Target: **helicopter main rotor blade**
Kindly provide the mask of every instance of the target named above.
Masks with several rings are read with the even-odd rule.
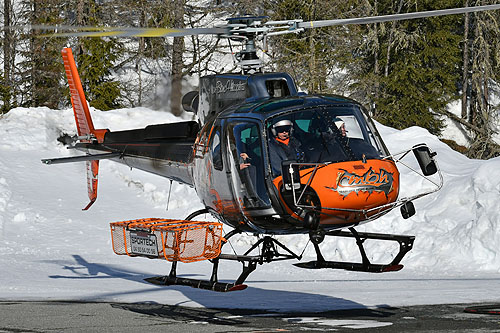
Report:
[[[10,26],[2,27],[1,30],[27,30],[56,31],[53,33],[49,33],[39,36],[42,37],[177,37],[195,35],[218,35],[227,33],[228,29],[224,27],[200,28],[181,29],[173,28],[145,28],[123,27],[105,27],[58,25],[26,25],[24,26]]]
[[[449,15],[483,11],[500,9],[500,4],[489,5],[470,7],[446,9],[429,11],[398,14],[378,16],[342,19],[326,20],[303,22],[299,22],[296,24],[297,28],[301,28],[306,29],[339,25],[362,24],[380,23],[383,22],[404,20]]]
[[[227,33],[227,29],[223,28],[200,28],[186,29],[164,28],[104,28],[100,29],[96,28],[92,30],[102,30],[100,31],[92,31],[66,32],[56,33],[44,35],[44,37],[178,37],[196,35],[217,35]]]
[[[230,22],[229,24],[207,28],[145,28],[123,27],[95,27],[60,25],[35,25],[2,27],[1,30],[21,30],[25,29],[46,30],[52,30],[56,32],[43,35],[40,37],[178,37],[194,35],[216,35],[220,37],[235,38],[249,38],[252,36],[268,36],[292,33],[296,33],[307,29],[332,26],[359,24],[368,24],[449,15],[460,14],[500,9],[500,4],[488,5],[408,13],[377,16],[302,22],[301,20],[268,21],[262,25],[259,18],[251,18],[252,24],[244,23],[235,24]]]

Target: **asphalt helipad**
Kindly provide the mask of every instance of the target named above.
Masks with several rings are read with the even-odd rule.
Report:
[[[319,313],[279,313],[254,310],[194,308],[168,305],[136,303],[90,303],[57,301],[39,302],[3,301],[0,305],[0,332],[95,332],[99,331],[114,332],[156,332],[160,331],[177,332],[225,332],[320,331],[412,332],[500,332],[500,316],[493,314],[472,313],[463,311],[469,307],[483,307],[487,304],[457,304],[418,306],[394,308],[370,308],[332,311]],[[494,304],[491,308],[498,309],[500,305]]]

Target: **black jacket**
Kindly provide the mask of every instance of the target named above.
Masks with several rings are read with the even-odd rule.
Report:
[[[278,141],[274,138],[271,139],[269,143],[269,149],[270,159],[273,177],[281,175],[281,162],[284,160],[295,160],[298,162],[303,162],[304,154],[301,149],[301,145],[299,141],[293,137],[291,137],[288,146]]]

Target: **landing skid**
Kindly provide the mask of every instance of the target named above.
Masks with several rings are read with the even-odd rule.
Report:
[[[220,292],[226,292],[247,289],[247,285],[243,284],[246,279],[256,268],[258,264],[268,263],[274,261],[293,259],[302,259],[285,246],[275,239],[269,236],[266,236],[258,240],[253,246],[242,255],[230,254],[221,254],[216,258],[211,260],[213,265],[212,274],[210,280],[204,280],[185,278],[177,276],[177,261],[172,262],[171,270],[169,275],[152,277],[144,280],[153,284],[165,286],[174,285],[180,285]],[[241,262],[243,265],[243,271],[234,283],[218,282],[218,268],[220,259],[227,260],[233,260]],[[209,210],[203,209],[188,216],[185,220],[190,220],[199,215],[207,213]],[[229,238],[241,232],[238,230],[233,230],[224,236],[223,246]],[[251,252],[260,247],[260,251],[258,255],[250,255]]]
[[[399,263],[402,259],[412,248],[415,236],[383,234],[358,232],[353,228],[349,228],[349,232],[339,230],[327,232],[321,229],[310,231],[310,238],[314,246],[318,260],[302,263],[293,264],[300,268],[315,269],[326,268],[377,273],[402,270],[403,266]],[[210,260],[213,265],[212,274],[209,280],[194,279],[177,276],[177,261],[173,261],[169,275],[146,278],[145,281],[162,286],[179,285],[220,292],[227,292],[246,289],[247,287],[244,283],[248,276],[256,269],[257,265],[277,261],[293,259],[300,260],[302,256],[294,253],[278,241],[270,236],[262,237],[242,255],[221,253],[217,258]],[[325,261],[318,245],[323,241],[325,236],[348,237],[355,238],[362,258],[362,263],[331,261]],[[367,239],[378,240],[397,241],[399,245],[399,252],[389,264],[374,264],[370,262],[366,254],[363,244]],[[241,262],[243,266],[242,272],[234,283],[218,282],[218,268],[220,260],[232,260]],[[233,230],[223,237],[223,246],[229,238],[241,232],[238,230]],[[186,220],[190,220],[198,215],[207,213],[209,211],[204,209],[190,215]],[[252,251],[259,249],[258,255],[251,255]]]
[[[143,279],[146,281],[153,284],[162,286],[177,285],[189,286],[195,288],[208,290],[220,292],[226,292],[246,289],[247,285],[238,282],[232,283],[226,283],[215,281],[210,280],[210,281],[203,280],[178,277],[174,273],[173,275],[161,276],[154,277]],[[177,262],[173,262],[173,266],[176,266]]]
[[[371,264],[365,265],[361,263],[340,262],[334,261],[311,261],[309,262],[293,264],[296,266],[301,268],[314,269],[330,268],[331,269],[340,269],[352,271],[360,271],[364,272],[377,273],[393,271],[398,271],[402,269],[404,265],[391,265]]]
[[[358,232],[353,228],[349,228],[350,232],[342,231],[334,231],[326,233],[322,236],[352,237],[356,239],[356,242],[361,254],[362,263],[331,261],[326,261],[321,253],[319,246],[319,242],[314,242],[314,238],[323,240],[323,237],[315,237],[314,233],[311,236],[317,256],[317,260],[303,263],[293,264],[298,267],[310,269],[318,269],[322,268],[341,269],[352,271],[356,271],[376,273],[402,270],[403,266],[399,263],[402,259],[412,248],[415,237],[413,236],[370,233]],[[397,241],[399,244],[399,251],[395,258],[388,264],[374,264],[370,262],[366,254],[363,244],[367,239],[378,240]],[[313,232],[322,232],[318,230]]]
[[[282,244],[276,240],[269,236],[265,236],[257,242],[243,255],[221,254],[216,259],[212,260],[213,266],[212,275],[209,281],[179,277],[177,277],[177,262],[173,262],[170,274],[166,276],[161,276],[146,278],[145,281],[158,285],[180,285],[220,292],[226,292],[246,289],[247,285],[243,284],[247,277],[256,269],[257,265],[274,261],[293,259],[300,259],[300,257],[293,253]],[[217,278],[219,259],[228,260],[233,260],[241,262],[244,266],[242,272],[238,278],[234,283],[230,283],[218,282],[218,276]],[[259,255],[249,255],[249,253],[260,246],[261,250]],[[226,239],[240,232],[234,230],[224,237]],[[287,253],[281,253],[279,249],[283,250]]]

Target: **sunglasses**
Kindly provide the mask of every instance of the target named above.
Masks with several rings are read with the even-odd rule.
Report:
[[[291,128],[291,126],[278,126],[275,128],[277,133],[288,132],[290,132]]]

